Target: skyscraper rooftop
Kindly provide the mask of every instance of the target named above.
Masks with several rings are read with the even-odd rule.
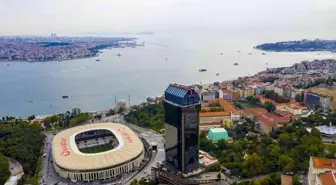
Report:
[[[170,84],[166,90],[165,93],[165,100],[166,100],[172,103],[177,104],[181,106],[186,106],[199,103],[199,97],[197,92],[193,89],[189,88],[185,86],[174,84]]]

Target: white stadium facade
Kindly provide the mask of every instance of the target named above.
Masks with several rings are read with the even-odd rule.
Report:
[[[128,173],[138,168],[144,157],[144,148],[143,144],[136,134],[130,129],[124,125],[116,123],[96,123],[70,128],[59,133],[52,139],[52,151],[53,163],[55,170],[61,177],[69,179],[73,181],[92,181],[98,179],[106,179],[118,177],[124,173]],[[97,147],[108,147],[108,150],[98,151],[98,153],[94,153]],[[84,151],[91,151],[89,152],[82,152]]]

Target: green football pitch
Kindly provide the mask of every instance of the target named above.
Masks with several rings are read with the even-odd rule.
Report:
[[[98,153],[107,151],[112,149],[112,145],[110,144],[104,144],[106,145],[94,146],[96,147],[84,148],[80,149],[79,148],[80,152],[85,153]]]

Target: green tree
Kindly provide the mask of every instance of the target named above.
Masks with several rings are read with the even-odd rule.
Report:
[[[72,117],[74,117],[78,116],[81,112],[82,111],[78,108],[73,108],[71,113]]]
[[[276,109],[275,105],[270,102],[265,102],[263,106],[264,106],[264,107],[268,112],[272,112],[276,110]]]
[[[279,164],[280,169],[284,170],[282,171],[286,171],[288,172],[292,171],[293,166],[293,162],[294,162],[292,158],[291,158],[285,154],[284,154],[280,156],[278,164]]]
[[[138,183],[138,181],[135,177],[130,184],[133,185],[137,185]]]
[[[311,129],[311,136],[314,136],[318,138],[321,138],[320,133],[320,131],[314,127]]]
[[[109,109],[107,113],[106,112],[106,116],[112,116],[116,114],[114,110],[113,109]]]
[[[126,109],[122,106],[120,106],[118,110],[118,114],[120,114],[124,112],[125,110]]]
[[[5,184],[6,181],[10,176],[9,166],[7,158],[0,153],[0,184]]]
[[[293,185],[301,185],[301,183],[300,183],[298,175],[295,174],[292,178]]]
[[[243,163],[243,175],[246,175],[247,177],[251,177],[255,176],[264,172],[265,168],[262,158],[258,155],[258,154],[254,153],[251,155],[247,156],[244,162]]]

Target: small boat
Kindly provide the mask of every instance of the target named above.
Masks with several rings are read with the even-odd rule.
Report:
[[[10,66],[10,64],[6,64],[6,66]]]
[[[199,72],[206,72],[208,70],[206,69],[199,69]]]
[[[118,55],[117,56],[121,57],[122,56],[120,52],[116,54]]]
[[[167,58],[164,59],[167,61]]]
[[[98,62],[101,60],[97,59],[95,60]]]
[[[66,99],[70,97],[66,95],[65,95],[61,97],[64,99]]]
[[[232,64],[235,66],[240,65],[237,63]]]
[[[249,53],[250,56],[252,53]]]
[[[220,55],[223,55],[223,53],[220,53]]]
[[[267,55],[264,53],[262,53],[262,55]]]
[[[87,65],[86,68],[89,68]]]
[[[32,103],[34,101],[32,100],[28,100],[29,103]]]
[[[242,51],[239,50],[238,52],[240,53]]]
[[[219,73],[217,73],[216,76],[219,76]]]

